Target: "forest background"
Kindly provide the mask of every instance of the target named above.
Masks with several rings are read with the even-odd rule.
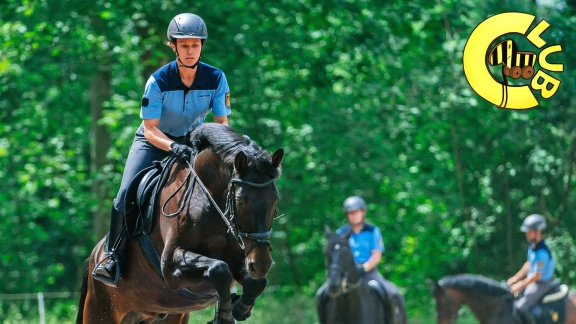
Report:
[[[272,240],[276,264],[268,275],[270,284],[251,323],[267,323],[262,314],[276,302],[276,323],[312,323],[315,319],[314,292],[325,281],[323,226],[335,228],[346,223],[341,202],[350,195],[361,195],[368,203],[368,220],[382,229],[386,250],[379,268],[384,275],[403,290],[411,319],[427,318],[432,323],[433,302],[425,280],[467,271],[505,281],[525,262],[527,243],[519,228],[524,216],[538,212],[548,219],[547,239],[557,261],[556,276],[566,283],[576,287],[575,205],[576,119],[576,69],[576,1],[470,0],[381,1],[373,0],[283,0],[268,2],[240,0],[187,2],[178,0],[117,1],[7,0],[0,2],[0,224],[0,322],[38,319],[35,300],[9,299],[10,294],[79,291],[81,264],[107,230],[110,205],[117,190],[128,149],[140,120],[138,108],[147,76],[175,57],[165,42],[167,22],[179,12],[193,12],[205,18],[209,35],[201,60],[225,71],[233,96],[230,125],[270,151],[282,146],[287,152],[278,186],[281,194],[278,213],[286,215],[275,222]],[[562,52],[551,55],[547,61],[564,64],[564,71],[553,75],[562,82],[556,94],[533,109],[518,111],[497,108],[473,93],[462,72],[462,52],[468,36],[480,22],[494,14],[512,11],[527,12],[552,25],[542,36],[547,46],[561,44]],[[76,298],[47,300],[52,321],[71,321],[76,311]],[[539,52],[527,44],[523,50]]]

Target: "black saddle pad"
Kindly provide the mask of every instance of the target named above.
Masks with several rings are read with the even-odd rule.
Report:
[[[125,218],[129,236],[137,235],[143,232],[148,234],[151,230],[153,223],[154,208],[160,189],[165,182],[171,167],[176,159],[176,156],[171,156],[161,162],[156,161],[153,165],[143,170],[136,175],[130,184],[126,194],[126,205]]]

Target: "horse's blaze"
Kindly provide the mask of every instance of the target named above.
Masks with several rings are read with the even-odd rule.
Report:
[[[260,245],[254,248],[251,252],[246,258],[246,267],[249,273],[252,277],[257,279],[265,277],[268,272],[274,263],[268,245]]]

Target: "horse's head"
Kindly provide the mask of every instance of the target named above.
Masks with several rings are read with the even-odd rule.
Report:
[[[508,288],[499,282],[483,276],[471,274],[459,274],[443,277],[439,282],[431,281],[428,282],[436,302],[437,320],[439,324],[447,324],[456,323],[460,307],[465,303],[468,307],[481,323],[512,323],[513,307],[513,297]]]
[[[230,127],[214,123],[205,123],[194,131],[190,139],[190,144],[196,151],[200,152],[196,159],[195,165],[201,178],[210,185],[212,194],[219,205],[226,207],[219,211],[228,228],[228,232],[234,236],[244,252],[246,269],[249,275],[256,279],[265,277],[272,265],[270,237],[279,195],[275,181],[280,175],[284,152],[281,148],[272,154],[260,148],[246,136],[241,136]],[[213,153],[202,153],[206,150]]]
[[[330,296],[335,297],[347,292],[351,284],[358,281],[358,274],[352,252],[348,241],[350,235],[333,233],[326,227],[325,232],[328,239],[324,252],[326,259],[326,264],[328,268],[329,290],[328,289]]]
[[[427,282],[432,291],[432,294],[435,300],[436,305],[437,319],[438,324],[451,324],[456,323],[458,316],[458,311],[463,303],[457,299],[453,298],[446,289],[437,282],[433,280],[429,279]]]
[[[270,156],[263,151],[258,157],[249,157],[242,151],[237,153],[234,160],[234,174],[231,180],[231,190],[234,201],[233,206],[238,233],[244,245],[246,260],[246,269],[253,278],[261,278],[265,276],[273,264],[271,253],[272,248],[269,240],[272,230],[272,223],[275,216],[276,206],[279,196],[275,181],[279,175],[281,163],[285,152],[280,148]]]

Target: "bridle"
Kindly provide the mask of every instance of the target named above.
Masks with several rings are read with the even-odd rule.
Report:
[[[456,323],[458,316],[458,309],[451,313],[449,312],[437,312],[437,319],[439,320],[444,319],[442,320],[447,320],[451,323]],[[487,305],[483,307],[487,309],[490,308],[495,304],[501,304],[503,300],[507,299],[511,297],[511,295],[504,295],[494,299]],[[456,301],[452,298],[449,294],[443,293],[445,301],[446,307],[444,308],[452,309]]]
[[[458,317],[458,309],[457,309],[453,312],[442,312],[438,311],[437,314],[437,320],[439,321],[443,319],[444,320],[448,320],[450,324],[451,323],[456,323],[456,321]],[[453,308],[454,301],[452,297],[448,294],[444,294],[444,296],[447,306],[446,308],[451,309]]]
[[[330,268],[330,272],[334,271],[338,271],[343,272],[342,280],[341,285],[341,289],[335,294],[329,293],[332,298],[340,297],[339,296],[347,294],[360,287],[364,281],[362,278],[359,278],[357,282],[349,284],[348,283],[348,272],[344,272],[343,268],[341,266],[337,265],[332,265]]]
[[[335,298],[348,293],[360,287],[364,281],[362,277],[359,276],[358,280],[354,283],[348,284],[348,279],[349,271],[340,265],[338,264],[331,264],[329,269],[329,273],[333,273],[334,271],[342,275],[341,288],[338,292],[334,294],[330,293],[331,298]],[[337,251],[339,243],[334,244]],[[330,280],[330,278],[327,279]]]
[[[235,237],[240,247],[244,252],[246,257],[251,251],[259,245],[267,244],[271,252],[272,246],[269,240],[272,232],[272,228],[264,232],[245,232],[241,231],[236,214],[236,206],[234,202],[237,185],[244,185],[255,188],[264,188],[274,183],[276,179],[274,178],[262,183],[255,183],[235,177],[237,173],[235,171],[228,185],[228,191],[226,197],[225,211],[221,210],[208,190],[201,180],[189,161],[185,160],[188,166],[189,172],[182,183],[167,199],[162,206],[161,210],[163,215],[168,218],[172,218],[180,214],[191,195],[192,190],[197,182],[211,203],[218,212],[227,227],[229,232]],[[168,215],[165,211],[165,206],[183,187],[186,182],[189,183],[177,211]],[[245,246],[244,239],[250,239],[256,243],[247,252]]]

